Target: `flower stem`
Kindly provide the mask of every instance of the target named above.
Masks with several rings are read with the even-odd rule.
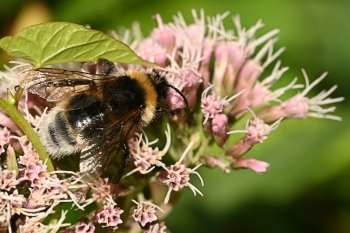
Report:
[[[2,108],[11,118],[21,129],[25,134],[31,142],[33,146],[39,155],[39,157],[44,163],[46,160],[47,170],[49,172],[55,171],[52,163],[50,159],[40,141],[40,140],[30,124],[28,122],[22,115],[18,110],[16,106],[12,104],[1,98],[0,99],[0,108]]]

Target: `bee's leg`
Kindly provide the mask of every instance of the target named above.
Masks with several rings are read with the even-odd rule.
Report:
[[[12,232],[17,232],[18,227],[19,226],[15,223],[19,220],[20,216],[19,214],[16,214],[12,216],[10,221]]]
[[[117,164],[118,170],[113,178],[113,182],[116,183],[118,183],[122,177],[124,173],[125,168],[127,167],[130,159],[130,155],[128,147],[126,143],[123,144],[124,150],[124,152],[120,157],[117,162]]]
[[[123,144],[123,145],[125,153],[124,156],[124,168],[127,167],[130,159],[130,155],[128,146],[126,142]]]
[[[165,115],[170,118],[171,118],[181,113],[182,109],[176,109],[172,110],[166,109],[160,109],[156,110],[158,115],[159,114],[161,113]]]
[[[99,68],[99,73],[103,75],[108,75],[112,73],[114,69],[114,65],[113,62],[110,61],[105,59],[100,59],[98,60]]]

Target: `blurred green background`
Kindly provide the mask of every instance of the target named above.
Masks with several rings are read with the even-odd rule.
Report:
[[[245,232],[350,232],[350,130],[349,126],[350,114],[349,102],[350,56],[350,1],[346,0],[241,0],[233,1],[215,0],[179,0],[175,1],[147,0],[97,0],[23,1],[17,0],[8,1],[0,0],[0,36],[11,35],[28,24],[50,21],[68,21],[83,24],[89,24],[93,28],[105,31],[116,29],[120,26],[130,27],[133,21],[140,21],[145,37],[157,23],[150,17],[159,12],[165,22],[169,22],[177,12],[182,12],[188,23],[192,22],[191,9],[204,9],[207,16],[229,11],[233,14],[240,14],[243,27],[249,27],[261,18],[266,26],[258,33],[261,34],[278,27],[281,31],[277,47],[285,46],[287,50],[281,55],[282,64],[291,68],[285,75],[286,80],[298,76],[302,81],[301,68],[305,68],[311,80],[317,79],[325,70],[329,72],[327,78],[315,88],[315,93],[337,84],[338,88],[331,97],[345,96],[345,101],[337,105],[336,115],[343,117],[343,122],[315,119],[286,121],[262,144],[256,146],[247,156],[268,161],[271,165],[267,173],[260,175],[248,170],[223,174],[218,170],[208,170],[203,168],[199,170],[205,182],[205,186],[200,188],[198,182],[194,181],[196,186],[203,192],[204,197],[194,197],[190,190],[186,190],[172,214],[166,218],[166,223],[171,232]],[[1,51],[0,62],[5,62],[7,58]],[[232,27],[232,23],[227,18],[226,25]]]

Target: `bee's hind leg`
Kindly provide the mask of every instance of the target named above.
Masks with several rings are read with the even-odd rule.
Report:
[[[126,143],[125,142],[123,146],[124,148],[124,154],[123,152],[117,162],[117,169],[118,169],[116,173],[113,178],[113,182],[116,183],[118,183],[122,177],[124,173],[125,168],[128,166],[130,158],[130,155],[128,147]]]

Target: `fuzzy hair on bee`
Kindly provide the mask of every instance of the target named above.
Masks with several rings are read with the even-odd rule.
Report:
[[[126,141],[130,132],[137,127],[146,127],[157,115],[161,113],[171,116],[175,114],[177,110],[165,109],[169,88],[173,89],[181,95],[187,107],[187,101],[184,95],[177,89],[169,84],[164,77],[154,70],[148,73],[135,70],[129,70],[117,76],[110,75],[114,68],[113,63],[106,60],[100,60],[100,74],[94,74],[51,68],[43,68],[27,71],[28,81],[23,83],[22,87],[32,93],[36,94],[50,102],[55,102],[56,106],[44,117],[43,122],[38,131],[39,137],[50,156],[55,159],[71,154],[80,152],[80,162],[79,166],[82,180],[86,182],[91,182],[100,177],[112,162],[116,161],[117,169],[115,177],[115,182],[119,181],[129,160],[129,155]],[[125,153],[118,153],[123,149]]]

